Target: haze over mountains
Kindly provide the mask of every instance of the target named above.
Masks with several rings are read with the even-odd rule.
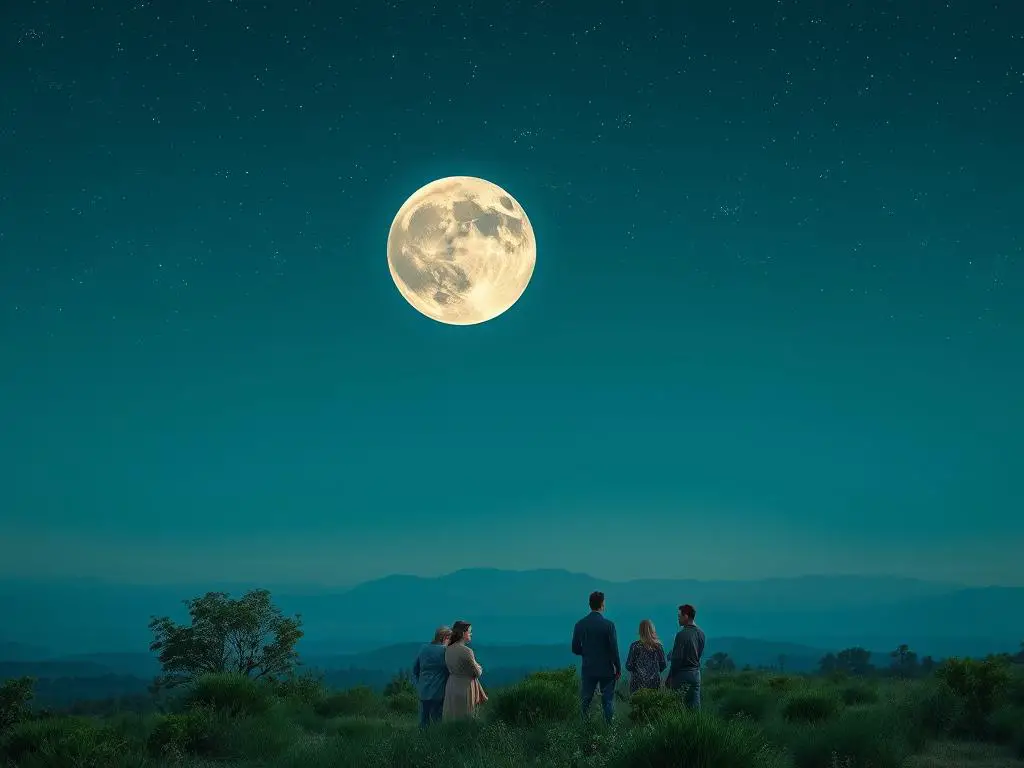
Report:
[[[513,571],[474,569],[434,578],[398,575],[364,583],[343,591],[268,587],[285,614],[301,613],[306,634],[298,649],[306,661],[428,640],[435,626],[462,618],[474,622],[478,646],[567,646],[573,623],[587,611],[586,596],[596,588],[607,593],[607,615],[618,623],[622,643],[629,643],[641,618],[651,617],[665,637],[674,632],[676,605],[689,601],[698,607],[698,621],[711,639],[744,638],[805,646],[813,653],[858,645],[882,652],[906,642],[923,655],[975,655],[1016,649],[1024,636],[1024,587],[971,587],[903,578],[847,576],[817,576],[749,581],[647,580],[616,582],[559,570]],[[111,584],[94,581],[28,581],[0,580],[0,612],[14,619],[0,630],[0,660],[12,661],[81,654],[98,654],[146,654],[150,637],[147,624],[152,614],[185,618],[182,600],[219,588],[238,596],[251,585],[153,586]]]

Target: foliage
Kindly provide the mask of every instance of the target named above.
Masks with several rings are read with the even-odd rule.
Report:
[[[999,702],[1000,697],[1009,686],[1010,678],[1006,663],[1002,659],[990,658],[982,660],[951,658],[944,661],[936,671],[936,675],[963,703],[963,713],[959,725],[964,733],[971,736],[983,736],[987,720]]]
[[[745,718],[757,721],[765,719],[775,706],[776,696],[770,691],[760,687],[737,687],[722,692],[716,699],[718,705],[717,709],[721,716],[727,718]]]
[[[820,722],[834,717],[839,712],[839,702],[837,697],[830,692],[816,691],[805,691],[792,694],[783,702],[781,711],[785,719],[791,721]]]
[[[292,672],[297,663],[296,644],[303,634],[300,617],[286,618],[272,602],[268,590],[252,590],[237,600],[222,592],[210,592],[203,596],[185,601],[192,622],[187,625],[178,625],[168,617],[154,617],[149,625],[154,637],[149,649],[158,653],[163,672],[156,682],[156,688],[171,687],[186,683],[203,674],[230,672],[256,678],[283,676]]]
[[[263,713],[270,707],[273,690],[269,684],[237,673],[203,675],[193,681],[184,697],[183,702],[188,707],[206,707],[236,715],[250,715]]]
[[[34,694],[35,677],[20,677],[6,680],[0,685],[0,735],[16,724],[26,719],[30,712],[30,707]]]
[[[710,671],[721,672],[728,672],[735,671],[736,667],[735,662],[731,659],[727,653],[721,652],[716,652],[709,657],[705,664],[705,668]]]
[[[642,766],[729,766],[733,768],[771,768],[784,765],[784,757],[771,749],[758,731],[742,723],[727,723],[710,715],[699,712],[681,712],[676,715],[657,719],[634,729],[610,763],[613,768],[630,768]]]
[[[383,692],[385,697],[389,697],[404,694],[408,694],[415,697],[417,692],[410,675],[408,671],[402,670],[390,681],[386,685]]]
[[[499,692],[492,698],[490,704],[494,718],[511,726],[531,726],[546,722],[564,720],[579,714],[579,702],[577,694],[563,682],[550,679],[527,678],[520,683]]]
[[[382,703],[376,693],[367,686],[359,686],[348,690],[333,692],[314,704],[315,711],[322,716],[354,715],[359,714],[376,714],[380,711]]]
[[[876,702],[879,698],[877,690],[873,686],[859,682],[843,685],[839,692],[840,697],[844,704],[849,705],[868,704]]]
[[[683,710],[683,700],[677,692],[667,689],[640,689],[630,697],[630,704],[629,719],[635,723],[649,723],[667,716],[675,715]]]

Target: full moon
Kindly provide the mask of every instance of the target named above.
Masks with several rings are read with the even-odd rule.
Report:
[[[481,178],[458,176],[435,180],[414,192],[400,208],[391,225],[387,243],[388,264],[393,281],[406,301],[419,312],[439,322],[454,325],[471,325],[486,322],[507,311],[523,294],[533,274],[536,260],[536,243],[533,228],[522,206],[503,188]]]

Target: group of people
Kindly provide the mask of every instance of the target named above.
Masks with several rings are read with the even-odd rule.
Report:
[[[420,725],[425,727],[434,722],[473,717],[478,706],[488,699],[480,681],[483,670],[469,644],[472,638],[472,625],[464,621],[456,621],[451,627],[443,626],[436,630],[432,642],[422,647],[413,665],[412,679],[417,689],[421,705]],[[695,623],[696,611],[691,604],[678,606],[678,630],[671,651],[667,654],[657,635],[653,622],[646,618],[640,622],[637,640],[630,645],[624,669],[630,673],[629,689],[631,694],[643,689],[667,688],[679,692],[686,706],[700,708],[701,684],[700,666],[705,644],[705,634]],[[589,597],[590,613],[575,625],[571,646],[573,654],[582,656],[580,702],[582,716],[586,716],[595,693],[600,691],[603,715],[610,723],[614,713],[614,691],[623,669],[615,624],[605,617],[605,594],[596,590]]]

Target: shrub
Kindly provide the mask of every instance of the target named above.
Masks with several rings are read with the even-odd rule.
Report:
[[[24,677],[6,679],[0,686],[0,735],[17,723],[27,719],[30,713],[30,704],[34,696],[34,677]]]
[[[902,768],[905,761],[914,751],[893,712],[886,707],[868,707],[844,711],[837,718],[812,724],[806,723],[797,727],[787,740],[794,768],[823,768],[827,766],[842,766],[846,768]]]
[[[772,676],[767,679],[767,687],[774,691],[786,691],[791,690],[794,686],[794,680],[790,677],[782,675],[778,676]]]
[[[56,732],[42,742],[36,751],[22,757],[17,764],[23,768],[62,766],[74,766],[74,768],[109,768],[127,757],[128,747],[127,741],[109,728],[98,728],[86,726]]]
[[[529,678],[513,686],[499,692],[490,700],[495,720],[514,726],[531,726],[542,722],[563,720],[574,716],[578,711],[579,702],[575,692],[565,686],[549,680]]]
[[[335,692],[328,695],[314,705],[315,710],[319,715],[327,717],[342,715],[370,715],[381,712],[382,703],[374,691],[367,686],[358,686],[348,690]]]
[[[676,692],[668,689],[642,689],[631,695],[629,717],[634,723],[649,723],[665,717],[680,713],[684,709],[682,697]]]
[[[162,715],[156,721],[147,741],[147,748],[152,754],[162,757],[174,757],[189,753],[204,755],[216,755],[223,752],[223,736],[224,724],[223,719],[217,717],[215,711],[201,707],[196,707],[184,713]]]
[[[383,692],[385,697],[389,697],[404,694],[409,694],[415,697],[417,694],[416,688],[413,684],[409,672],[401,671],[386,684]]]
[[[718,712],[725,718],[745,717],[757,721],[763,720],[774,706],[774,696],[767,692],[756,688],[735,688],[724,692],[718,698]]]
[[[313,675],[293,675],[277,683],[277,694],[282,697],[291,699],[308,704],[315,704],[324,698],[327,692],[321,678]]]
[[[580,682],[576,668],[571,666],[566,668],[555,670],[544,670],[535,672],[528,675],[527,680],[552,683],[560,687],[565,687],[575,691],[579,688]]]
[[[191,684],[185,694],[183,701],[187,707],[207,707],[235,715],[247,715],[263,713],[270,707],[272,692],[268,684],[237,674],[215,674],[200,677]]]
[[[936,671],[936,677],[941,681],[962,701],[963,709],[962,716],[956,726],[957,730],[969,736],[983,736],[987,719],[996,708],[1009,686],[1010,678],[1006,663],[1000,659],[992,658],[981,660],[951,658],[944,661]]]
[[[783,703],[782,708],[783,717],[789,721],[820,722],[834,717],[839,709],[839,702],[832,694],[823,692],[804,692],[790,695]]]
[[[402,692],[393,695],[387,696],[385,700],[387,709],[391,712],[404,715],[415,714],[419,711],[419,701],[418,696],[414,693],[406,692]]]
[[[877,702],[879,697],[877,690],[871,686],[861,683],[854,683],[843,687],[840,692],[840,696],[844,704],[849,705],[869,704]]]
[[[732,768],[772,768],[785,765],[784,759],[768,747],[760,733],[749,725],[737,722],[728,722],[701,712],[681,712],[636,728],[623,740],[608,764],[613,768],[635,768],[653,766],[728,766]]]
[[[0,755],[18,764],[27,755],[39,752],[45,744],[63,741],[65,737],[92,728],[91,724],[86,720],[74,717],[60,717],[41,720],[21,720],[9,727],[0,740]]]

